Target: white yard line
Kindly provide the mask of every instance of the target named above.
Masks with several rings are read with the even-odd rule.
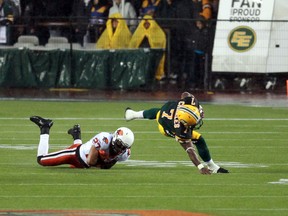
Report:
[[[288,118],[206,118],[203,120],[212,121],[288,121]],[[73,117],[66,117],[64,118],[53,118],[53,120],[86,120],[101,120],[105,121],[110,120],[117,120],[125,121],[125,119],[123,118],[91,118],[87,117],[83,118],[82,117],[78,118]],[[27,118],[16,117],[18,118],[10,117],[0,117],[0,120],[29,120],[28,116]],[[144,119],[137,119],[137,121],[148,121],[150,120]]]

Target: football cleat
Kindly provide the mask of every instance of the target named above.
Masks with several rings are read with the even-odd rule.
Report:
[[[225,169],[220,167],[217,171],[217,173],[229,173],[229,171]]]
[[[30,120],[35,123],[35,124],[39,126],[40,129],[45,128],[51,128],[53,124],[53,121],[49,119],[45,119],[39,116],[34,116],[30,117]]]
[[[81,139],[81,129],[79,124],[77,124],[72,127],[74,128],[71,128],[66,132],[72,136],[74,140],[79,139]]]
[[[30,117],[30,120],[37,125],[40,129],[40,133],[43,134],[49,134],[50,129],[53,125],[53,121],[49,119],[45,119],[39,116],[34,116]]]

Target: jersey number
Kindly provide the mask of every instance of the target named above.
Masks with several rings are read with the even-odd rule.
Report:
[[[161,118],[167,118],[169,120],[173,120],[173,116],[175,111],[174,109],[171,109],[169,113],[165,113],[167,112],[163,111]],[[180,127],[180,123],[177,117],[175,117],[174,120],[174,128],[178,128]]]
[[[168,120],[172,120],[173,116],[175,110],[173,108],[172,110],[171,108],[170,113],[165,113],[167,112],[163,111],[161,118],[167,118]]]

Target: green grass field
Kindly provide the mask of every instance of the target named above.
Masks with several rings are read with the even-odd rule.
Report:
[[[236,216],[240,215],[261,216],[288,215],[288,108],[253,107],[230,105],[221,105],[203,104],[206,119],[200,131],[207,142],[214,161],[229,170],[231,174],[217,174],[209,176],[200,175],[178,143],[172,139],[164,137],[158,132],[156,122],[147,120],[139,120],[127,122],[123,119],[124,110],[128,106],[137,109],[144,109],[161,106],[161,103],[153,102],[146,103],[129,101],[123,102],[78,102],[0,101],[0,210],[107,210],[156,210],[178,210],[190,212],[199,212],[217,216]],[[81,125],[83,143],[95,134],[101,131],[114,131],[117,127],[126,126],[132,129],[135,133],[135,142],[132,148],[132,156],[128,162],[116,164],[111,170],[85,169],[72,169],[67,166],[49,167],[40,167],[36,161],[36,154],[39,137],[39,128],[28,120],[31,115],[38,115],[51,118],[55,121],[50,134],[50,151],[59,150],[72,144],[72,139],[67,134],[67,130],[77,122]]]

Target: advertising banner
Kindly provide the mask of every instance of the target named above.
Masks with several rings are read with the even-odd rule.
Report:
[[[225,0],[226,1],[220,1],[216,31],[214,43],[212,71],[219,72],[250,72],[257,73],[278,72],[280,71],[267,71],[273,69],[268,65],[271,46],[271,37],[273,29],[273,23],[270,21],[273,19],[274,7],[277,1],[277,0]],[[287,32],[281,32],[287,35]],[[285,1],[283,0],[278,0],[279,1]]]
[[[288,34],[288,13],[287,15],[288,7],[287,0],[275,0],[274,10],[273,15],[272,29],[271,30],[269,50],[267,62],[267,72],[271,73],[272,72],[288,72],[288,42],[287,38]]]

